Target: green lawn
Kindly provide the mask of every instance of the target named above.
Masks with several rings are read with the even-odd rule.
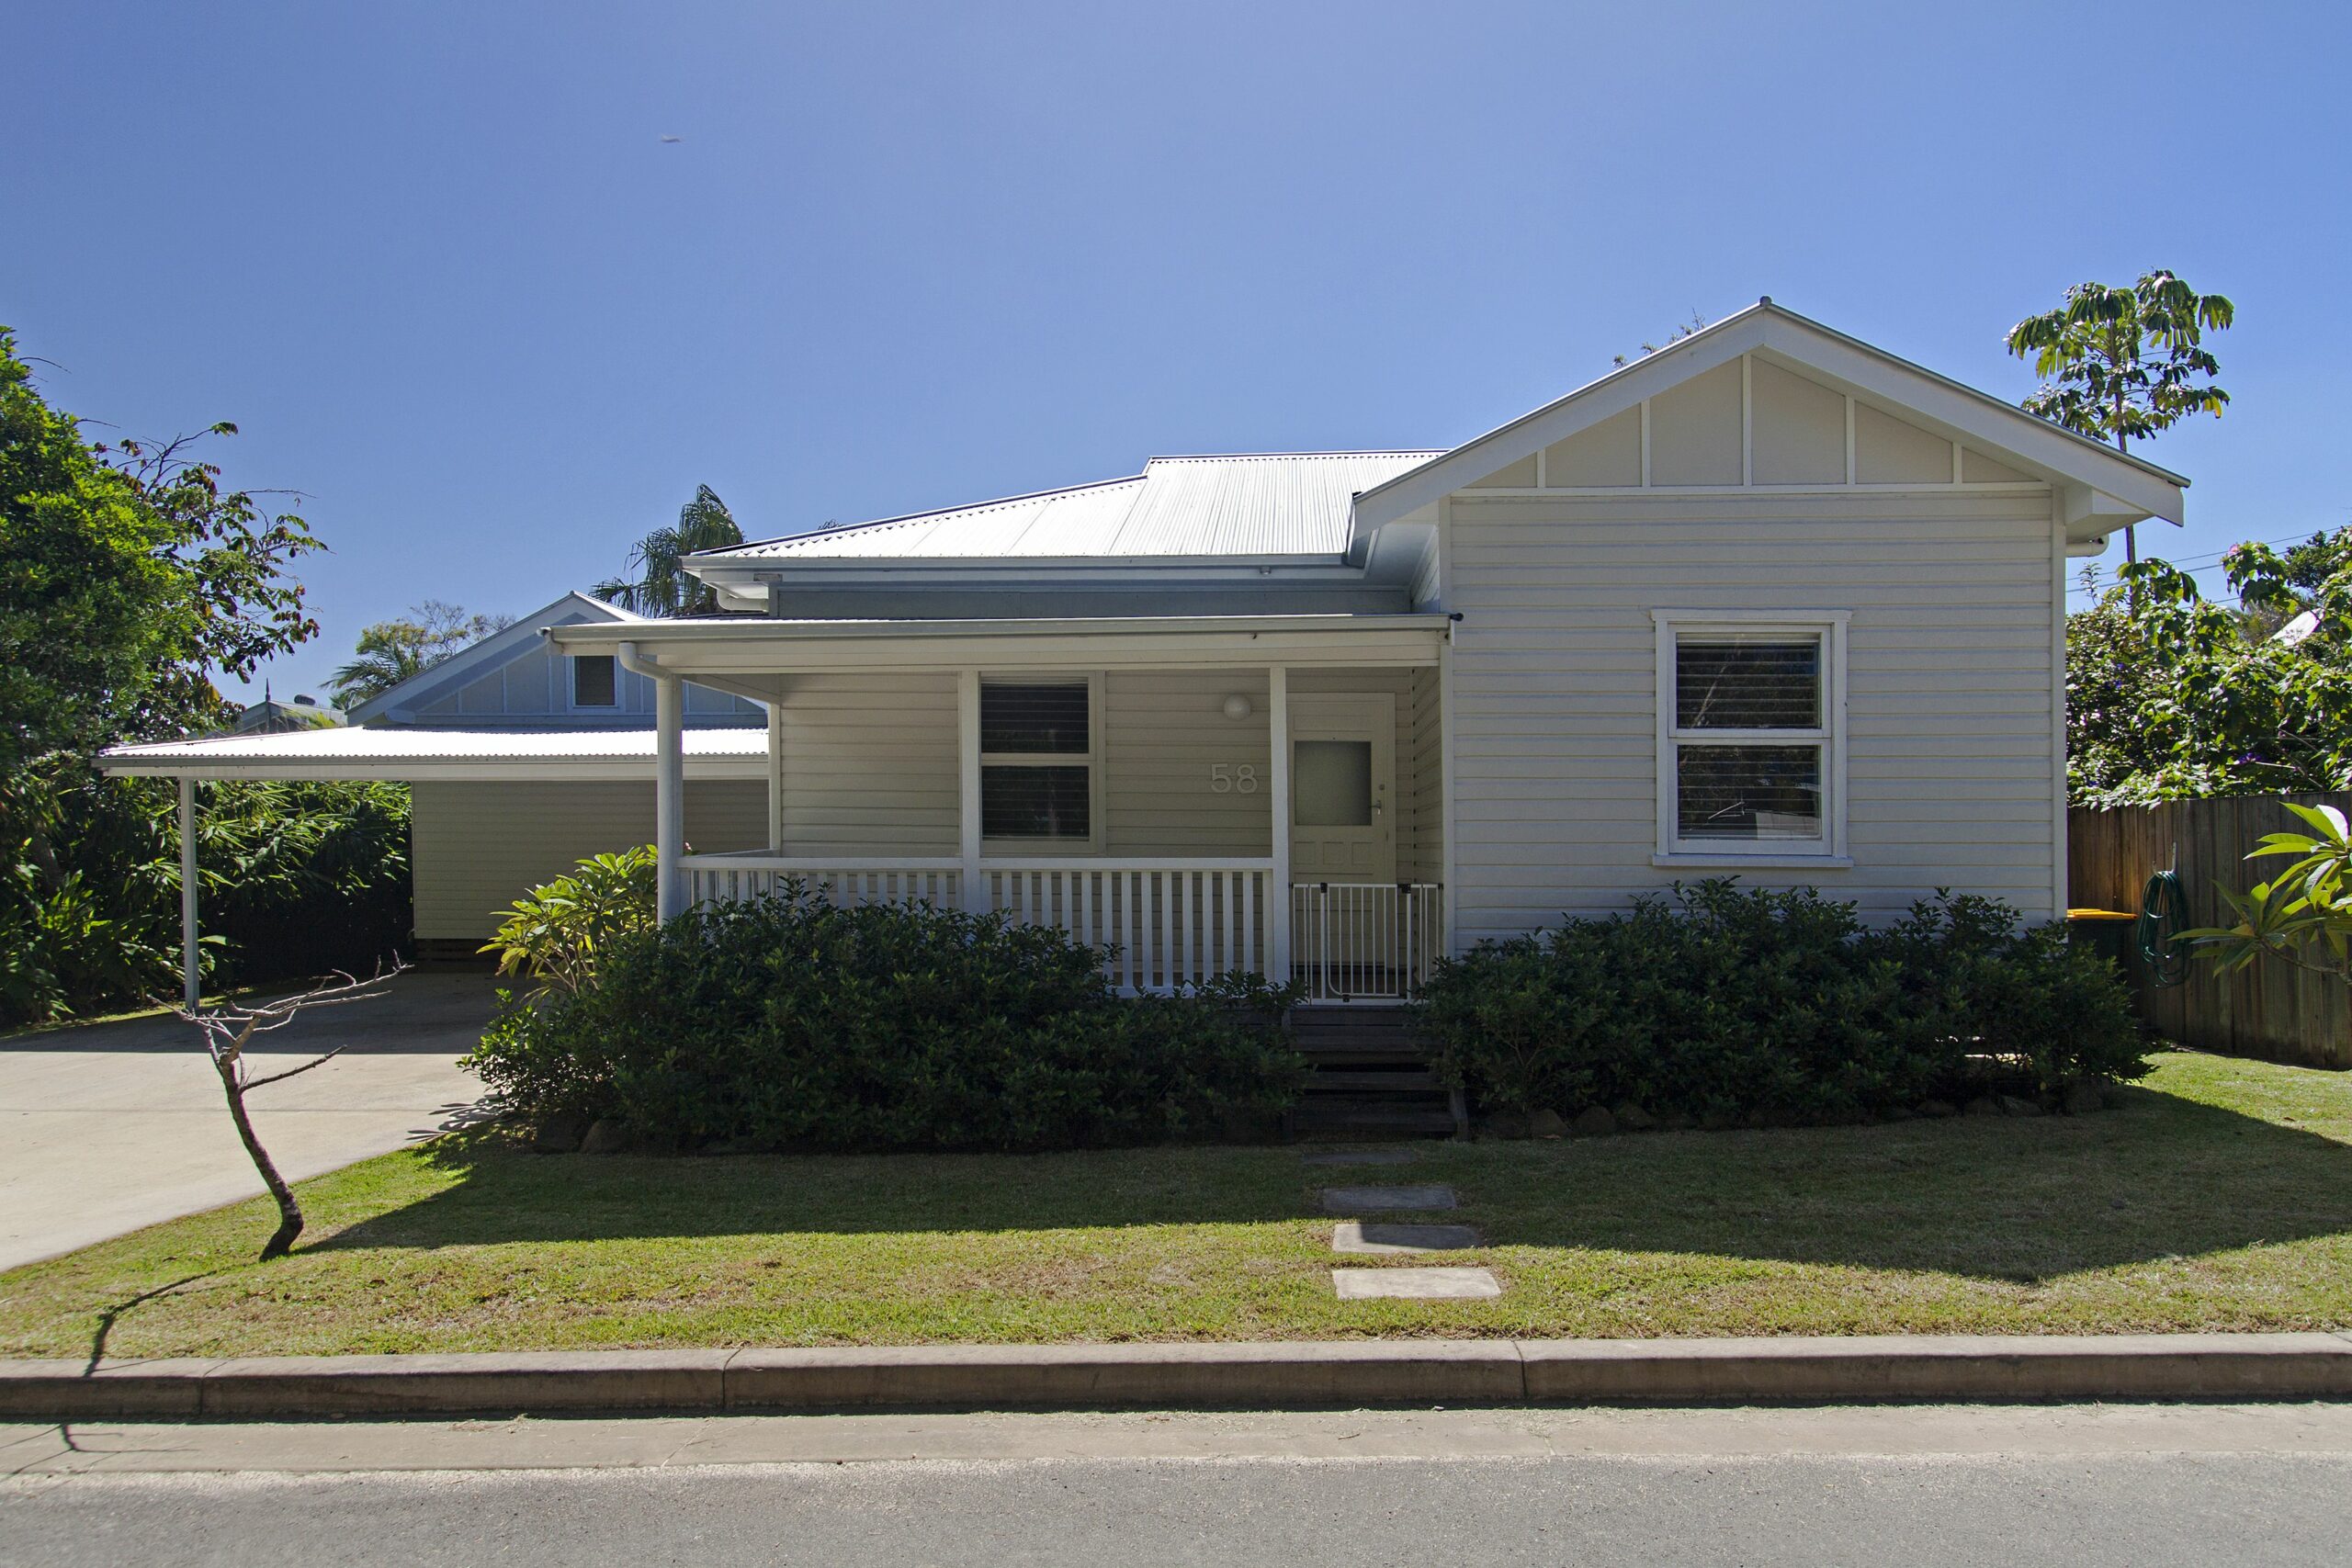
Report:
[[[250,1261],[271,1222],[260,1201],[195,1217],[0,1276],[0,1355],[135,1356],[646,1346],[1303,1337],[2249,1330],[2352,1326],[2352,1077],[2181,1054],[2168,1056],[2124,1109],[2085,1118],[1975,1119],[1848,1128],[1424,1146],[1415,1166],[1318,1171],[1295,1147],[1170,1149],[1045,1156],[661,1159],[533,1156],[494,1133],[457,1136],[304,1184],[312,1229],[295,1256],[266,1266]],[[1485,1263],[1507,1286],[1498,1302],[1338,1303],[1317,1186],[1354,1181],[1451,1181],[1489,1245],[1441,1259],[1346,1259],[1350,1264]]]

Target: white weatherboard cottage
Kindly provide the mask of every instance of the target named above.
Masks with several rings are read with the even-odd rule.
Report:
[[[182,777],[364,777],[412,782],[419,940],[478,944],[509,900],[591,852],[656,841],[664,913],[806,879],[843,898],[920,897],[1050,923],[1116,946],[1120,984],[1159,989],[1238,968],[1300,978],[1322,999],[1395,998],[1441,954],[1710,874],[1818,887],[1883,918],[1938,887],[1996,897],[2043,920],[2064,904],[2064,619],[2066,563],[2135,520],[2181,520],[2185,482],[1765,301],[1454,450],[1158,458],[1134,477],[744,546],[691,562],[736,615],[647,621],[575,595],[355,712],[355,728],[120,748],[114,770]]]

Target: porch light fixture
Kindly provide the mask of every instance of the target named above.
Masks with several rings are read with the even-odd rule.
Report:
[[[1229,720],[1238,722],[1249,718],[1253,711],[1253,705],[1250,697],[1242,694],[1233,694],[1225,698],[1222,705],[1223,715]]]

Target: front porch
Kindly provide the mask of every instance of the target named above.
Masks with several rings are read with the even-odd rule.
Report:
[[[624,667],[657,680],[657,832],[663,912],[804,886],[840,901],[920,900],[1064,930],[1078,941],[1112,949],[1107,975],[1122,990],[1166,993],[1237,971],[1302,982],[1316,1001],[1395,1000],[1413,994],[1450,946],[1444,881],[1443,618],[1338,615],[1217,620],[943,624],[710,622],[628,628],[563,627],[551,634],[576,657],[608,646]],[[674,691],[685,678],[767,705],[767,842],[685,844]]]
[[[983,859],[969,881],[960,862],[874,857],[854,864],[764,851],[684,855],[686,906],[777,894],[796,886],[842,903],[918,900],[1062,929],[1079,942],[1114,948],[1106,972],[1124,990],[1167,992],[1239,971],[1297,980],[1314,1001],[1395,1001],[1414,994],[1445,950],[1444,890],[1441,883],[1293,883],[1289,900],[1269,900],[1277,872],[1271,859],[1158,861],[1080,858],[1030,862]]]

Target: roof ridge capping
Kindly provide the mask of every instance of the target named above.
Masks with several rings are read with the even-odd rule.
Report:
[[[2160,485],[2187,489],[2191,481],[2177,473],[2027,412],[2018,406],[1780,305],[1768,295],[1718,321],[1613,369],[1550,401],[1451,448],[1433,459],[1358,494],[1353,547],[1373,529],[1428,503],[1458,484],[1439,481],[1437,476],[1460,465],[1464,455],[1499,442],[1506,450],[1493,455],[1498,466],[1523,457],[1508,439],[1579,403],[1597,405],[1589,424],[1618,413],[1655,393],[1631,390],[1653,381],[1669,384],[1761,347],[1834,378],[1847,380],[1840,370],[1794,347],[1786,329],[1815,335],[1835,350],[1924,379],[1944,394],[2009,421],[2074,450],[2083,463],[2116,464]],[[1876,394],[1897,407],[1959,429],[1955,423],[1887,390]],[[1549,446],[1583,426],[1547,432],[1536,446]],[[2033,463],[2032,457],[1986,436],[1978,438]],[[1695,369],[1685,368],[1692,358],[1708,361]],[[2151,505],[2147,515],[2165,515]]]

